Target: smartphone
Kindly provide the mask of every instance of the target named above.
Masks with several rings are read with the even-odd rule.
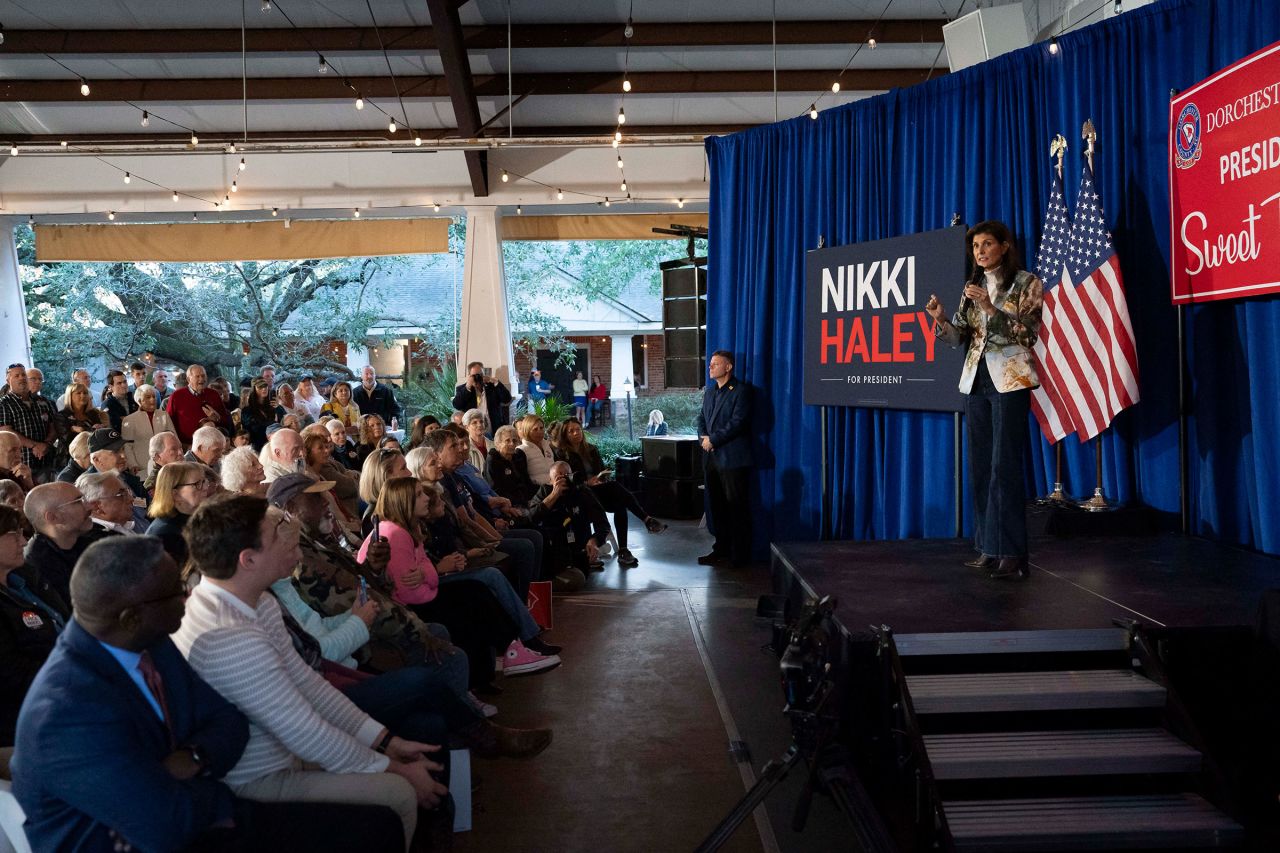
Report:
[[[359,576],[358,599],[361,605],[366,604],[368,600],[368,588],[366,579],[362,576]]]
[[[378,514],[373,514],[371,517],[371,521],[373,526],[373,530],[371,535],[372,539],[372,542],[377,542],[381,540],[380,529],[380,520]]]

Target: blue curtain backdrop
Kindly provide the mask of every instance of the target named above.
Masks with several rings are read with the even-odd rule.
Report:
[[[706,141],[711,177],[708,348],[737,352],[737,374],[759,386],[757,543],[820,535],[820,409],[801,403],[804,253],[819,244],[839,245],[945,227],[957,212],[970,224],[990,217],[1005,220],[1019,237],[1027,266],[1033,269],[1051,172],[1047,144],[1056,132],[1071,141],[1063,179],[1072,205],[1084,157],[1079,128],[1091,117],[1100,135],[1094,165],[1122,266],[1140,359],[1142,402],[1119,416],[1103,440],[1105,487],[1110,498],[1178,512],[1178,371],[1175,312],[1169,297],[1167,135],[1169,90],[1184,88],[1280,38],[1280,3],[1251,0],[1167,0],[1060,38],[1058,56],[1037,45],[929,83],[771,125]],[[1196,306],[1188,312],[1188,358],[1191,378],[1190,501],[1194,532],[1280,554],[1280,299],[1261,298]],[[945,414],[830,408],[826,432],[834,538],[945,537],[954,532],[953,419]],[[1091,495],[1095,478],[1094,445],[1064,440],[1064,481],[1073,496]],[[1043,495],[1053,478],[1054,451],[1035,430],[1027,463],[1028,488]],[[953,307],[961,282],[938,282],[936,291]],[[967,531],[970,502],[966,482],[963,503]]]

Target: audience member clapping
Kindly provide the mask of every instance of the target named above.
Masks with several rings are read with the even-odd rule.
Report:
[[[149,384],[141,384],[134,390],[133,396],[138,405],[138,411],[125,417],[121,423],[120,433],[125,442],[124,450],[128,468],[131,472],[145,477],[147,467],[148,457],[147,453],[150,441],[155,434],[163,432],[173,432],[174,426],[167,413],[157,408],[159,401],[156,389]]]
[[[267,490],[264,469],[257,455],[250,445],[233,449],[222,459],[220,474],[222,488],[229,492],[260,497],[265,497]]]
[[[215,483],[208,468],[198,463],[186,462],[174,462],[162,466],[156,479],[155,493],[147,515],[153,519],[146,534],[160,538],[166,550],[180,566],[186,563],[187,547],[182,533],[192,514],[213,492]]]

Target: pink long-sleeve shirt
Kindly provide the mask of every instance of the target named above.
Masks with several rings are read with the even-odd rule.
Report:
[[[379,534],[388,541],[390,556],[387,567],[387,574],[394,584],[392,599],[402,604],[408,605],[428,603],[436,597],[439,584],[439,576],[423,545],[415,543],[410,533],[392,521],[382,520],[379,524]],[[404,585],[403,576],[416,568],[422,569],[423,583],[414,589]],[[364,563],[372,536],[365,538],[358,555],[359,562]]]

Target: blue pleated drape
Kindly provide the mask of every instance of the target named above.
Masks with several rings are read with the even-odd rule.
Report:
[[[921,85],[772,125],[706,141],[711,180],[707,347],[737,352],[737,374],[760,387],[758,414],[757,546],[772,540],[816,538],[821,532],[821,411],[801,403],[804,253],[819,244],[839,245],[945,227],[956,212],[969,224],[992,217],[1006,221],[1018,234],[1027,268],[1033,268],[1050,178],[1049,140],[1060,132],[1071,142],[1064,177],[1070,209],[1082,164],[1081,124],[1091,118],[1100,132],[1094,168],[1121,263],[1139,352],[1142,402],[1119,416],[1103,438],[1104,482],[1109,497],[1174,513],[1179,510],[1177,317],[1169,297],[1168,103],[1171,89],[1182,89],[1280,38],[1280,3],[1251,0],[1167,0],[1060,38],[1058,56],[1038,45]],[[1194,532],[1280,554],[1280,299],[1259,298],[1193,306],[1186,315],[1192,415],[1189,448],[1191,516]],[[826,430],[832,537],[891,538],[950,536],[954,530],[953,423],[951,415],[831,407]],[[1095,482],[1094,447],[1069,436],[1064,443],[1064,478],[1069,494],[1088,496]],[[1044,493],[1053,479],[1054,452],[1030,423],[1033,436],[1026,469],[1029,493]],[[938,282],[935,290],[953,307],[962,282]],[[968,483],[962,503],[969,529]]]

